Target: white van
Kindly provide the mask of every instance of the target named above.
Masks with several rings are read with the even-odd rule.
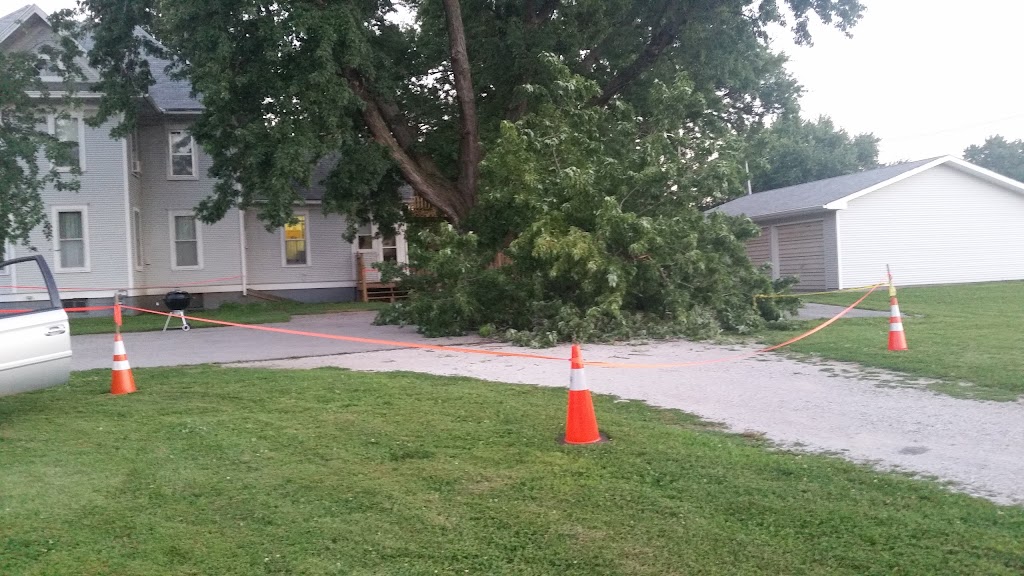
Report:
[[[66,383],[69,378],[72,355],[68,317],[62,305],[57,287],[51,272],[42,256],[36,255],[0,262],[0,396],[55,386]]]

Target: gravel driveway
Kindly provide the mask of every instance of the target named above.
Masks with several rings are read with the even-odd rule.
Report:
[[[951,482],[955,488],[1005,504],[1024,504],[1024,401],[1004,403],[958,399],[935,393],[879,370],[863,371],[853,365],[819,361],[804,362],[773,353],[746,359],[696,367],[668,369],[619,369],[588,367],[587,376],[593,391],[691,412],[737,431],[757,431],[781,446],[834,453],[884,469],[898,469]],[[130,359],[135,367],[187,363],[249,361],[238,365],[289,368],[332,366],[369,371],[403,370],[441,375],[467,376],[501,382],[567,387],[568,363],[405,349],[269,334],[242,329],[224,328],[171,333],[127,334],[126,338]],[[590,345],[583,350],[586,360],[647,363],[680,362],[734,355],[745,348],[677,342],[659,342],[646,345]],[[297,318],[287,324],[288,328],[413,341],[425,341],[409,329],[370,326],[371,314],[354,313]],[[74,336],[76,369],[110,366],[110,336]],[[462,338],[446,342],[520,352],[525,350]],[[540,352],[568,358],[568,346]]]

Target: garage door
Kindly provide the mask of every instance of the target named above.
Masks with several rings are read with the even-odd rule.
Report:
[[[779,272],[781,276],[798,276],[800,280],[796,289],[804,291],[826,290],[823,224],[822,220],[777,226]]]
[[[749,258],[755,266],[759,266],[767,262],[771,263],[771,252],[770,229],[762,227],[760,236],[750,240],[746,243],[746,251]]]

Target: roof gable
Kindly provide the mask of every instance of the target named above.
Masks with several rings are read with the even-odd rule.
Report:
[[[844,176],[836,177],[758,193],[740,197],[712,210],[732,215],[744,215],[754,219],[810,212],[846,209],[849,201],[924,171],[940,165],[946,165],[988,181],[1024,194],[1024,184],[1005,177],[952,156],[945,156],[912,162],[908,162]]]
[[[48,18],[46,13],[36,5],[32,4],[23,7],[7,15],[0,17],[0,43],[2,43],[23,25],[27,23],[33,17],[39,17],[43,22],[48,24]]]
[[[200,99],[192,95],[192,86],[190,82],[173,78],[165,71],[171,62],[151,56],[146,56],[155,82],[149,89],[147,98],[160,113],[178,113],[193,114],[203,111],[203,106]],[[17,31],[35,18],[39,18],[41,25],[49,28],[48,15],[36,5],[28,5],[0,18],[0,43],[9,38]],[[86,58],[81,58],[79,64],[86,73],[89,82],[99,81],[99,73],[89,67]],[[92,38],[87,35],[79,42],[85,52],[92,48]],[[147,34],[140,29],[137,29],[137,34]],[[155,41],[152,37],[148,38]]]

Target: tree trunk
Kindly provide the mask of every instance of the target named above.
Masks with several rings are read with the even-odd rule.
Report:
[[[457,187],[462,202],[470,208],[477,202],[479,171],[481,156],[479,137],[479,124],[466,41],[459,0],[442,0],[446,16],[454,84],[460,111],[459,173]]]

